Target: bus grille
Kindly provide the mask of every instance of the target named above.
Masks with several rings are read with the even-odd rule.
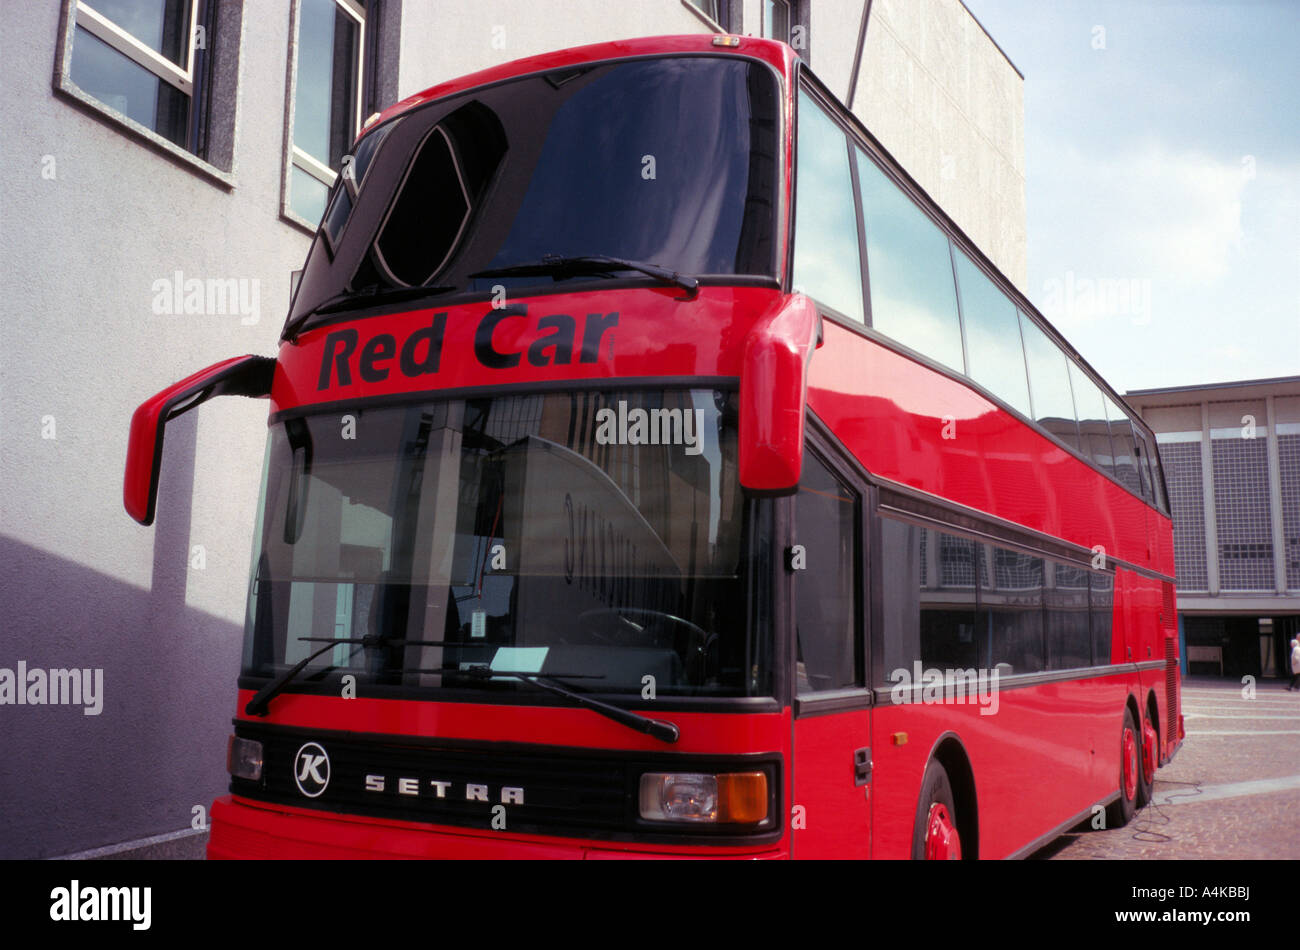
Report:
[[[1176,598],[1174,585],[1169,582],[1162,582],[1162,607],[1159,618],[1161,625],[1167,629],[1176,627]]]
[[[662,827],[648,829],[638,816],[637,789],[642,772],[681,768],[680,756],[671,764],[663,754],[553,748],[500,743],[458,743],[453,748],[425,738],[371,737],[240,723],[235,734],[263,744],[263,777],[260,783],[232,777],[230,791],[245,798],[305,808],[415,822],[543,834],[569,833],[575,836],[610,839],[655,837]],[[328,782],[319,794],[311,798],[296,782],[295,765],[305,744],[315,742],[328,754]],[[771,756],[719,756],[718,766],[768,770],[770,790],[779,788],[779,763]],[[319,791],[308,777],[306,792]]]
[[[1178,739],[1178,715],[1179,665],[1177,653],[1177,639],[1173,637],[1165,637],[1165,668],[1167,709],[1165,718],[1166,748],[1171,750]]]

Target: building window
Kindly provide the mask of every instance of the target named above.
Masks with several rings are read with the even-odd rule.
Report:
[[[732,32],[736,30],[736,24],[739,16],[733,17],[732,12],[733,0],[684,0],[686,5],[697,10],[715,24],[721,27],[724,32]]]
[[[1286,433],[1280,424],[1278,437],[1284,538],[1286,565],[1286,588],[1291,591],[1300,590],[1300,426],[1296,426],[1294,432]]]
[[[1255,438],[1245,439],[1235,430],[1212,430],[1211,453],[1214,484],[1214,501],[1218,538],[1220,581],[1221,589],[1233,591],[1268,591],[1274,588],[1274,556],[1271,533],[1271,509],[1268,483],[1267,434],[1261,425]],[[1221,431],[1229,433],[1224,437],[1217,435]]]
[[[55,88],[178,157],[182,157],[225,180],[231,166],[234,120],[234,79],[237,74],[241,5],[220,0],[69,0],[64,7],[62,37],[57,58]]]
[[[761,35],[766,38],[778,40],[789,43],[791,36],[791,10],[789,0],[762,0],[762,12]]]
[[[809,42],[810,38],[809,18],[810,6],[809,0],[760,0],[760,35],[766,38],[778,40],[789,44],[805,62],[810,62]]]
[[[361,0],[298,0],[295,16],[295,34],[288,162],[284,207],[290,218],[314,228],[323,216],[329,191],[359,130],[361,122],[366,10]]]
[[[1203,503],[1202,432],[1194,431],[1157,433],[1158,449],[1166,476],[1173,525],[1176,580],[1179,591],[1208,591],[1208,573],[1205,517]]]

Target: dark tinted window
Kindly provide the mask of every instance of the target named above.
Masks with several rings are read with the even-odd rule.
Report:
[[[816,456],[807,454],[796,503],[795,544],[802,548],[803,562],[796,565],[795,582],[796,630],[798,647],[797,692],[807,693],[861,685],[859,671],[856,599],[856,542],[859,507],[857,494],[838,480]]]
[[[1090,589],[1090,604],[1092,639],[1092,653],[1094,665],[1105,665],[1111,662],[1114,575],[1101,571],[1089,571]]]
[[[293,307],[293,318],[338,295],[420,281],[477,292],[553,285],[558,280],[601,283],[611,275],[573,272],[470,278],[479,271],[536,262],[546,256],[605,255],[653,263],[687,274],[774,276],[773,223],[779,167],[780,114],[777,77],[767,67],[731,57],[666,57],[600,65],[509,81],[415,109],[391,125],[381,148],[356,155],[355,166],[365,180],[334,254],[310,254]],[[633,270],[613,275],[637,278]]]
[[[1076,403],[1071,391],[1068,360],[1053,340],[1028,316],[1021,312],[1020,323],[1027,363],[1034,418],[1048,431],[1076,450],[1079,446],[1076,409]]]
[[[583,691],[641,693],[646,675],[654,676],[658,694],[732,696],[770,691],[767,614],[755,591],[769,572],[766,501],[746,500],[735,477],[738,444],[735,395],[702,389],[486,396],[358,409],[354,439],[340,439],[338,414],[316,414],[272,426],[245,649],[244,675],[267,679],[306,659],[317,647],[305,637],[337,637],[340,644],[316,659],[294,686],[327,683],[336,696],[339,676],[355,674],[358,687],[423,691],[447,688],[537,694],[516,680],[473,681],[463,676],[464,665],[490,663],[501,669],[590,675],[578,682]],[[655,435],[621,438],[613,418],[624,411]],[[834,548],[817,563],[834,572]],[[359,642],[368,635],[388,642],[384,647]]]
[[[1151,503],[1155,505],[1149,461],[1147,457],[1148,447],[1140,430],[1133,423],[1132,427],[1134,438],[1135,461],[1144,498]]]
[[[1091,665],[1088,573],[1084,569],[1049,561],[1044,594],[1044,616],[1047,646],[1047,667],[1054,670],[1085,667]]]
[[[1001,668],[1004,675],[1038,672],[1044,668],[1043,589],[1044,563],[1042,559],[1011,550],[980,545],[981,555],[991,558],[982,574],[980,597],[981,619],[987,626],[989,637],[990,666],[1007,665]]]
[[[920,533],[919,558],[921,564],[920,589],[920,658],[924,667],[969,669],[980,666],[979,632],[976,618],[975,545],[973,541],[923,529]]]
[[[390,279],[403,284],[414,285],[427,282],[445,263],[470,216],[472,197],[466,189],[464,176],[447,131],[436,126],[425,139],[375,244],[376,252]]]
[[[1114,456],[1114,463],[1116,475],[1122,484],[1135,494],[1142,495],[1142,490],[1136,462],[1136,452],[1131,423],[1128,415],[1107,395],[1105,401]]]
[[[357,146],[352,161],[352,169],[350,176],[358,190],[364,182],[366,174],[379,147],[392,130],[402,120],[398,118],[379,127],[364,137]]]
[[[1075,392],[1083,454],[1090,459],[1104,472],[1113,477],[1115,473],[1114,458],[1109,423],[1106,415],[1104,395],[1094,382],[1075,364],[1071,361],[1070,365],[1071,377]]]
[[[690,274],[764,273],[770,270],[770,236],[764,226],[770,213],[775,170],[776,101],[774,80],[759,67],[734,60],[671,58],[628,63],[573,80],[574,91],[554,114],[511,229],[488,266],[495,267],[536,260],[545,255],[603,254],[657,263]]]
[[[1165,498],[1158,453],[1155,444],[1151,439],[1142,429],[1135,425],[1134,429],[1138,442],[1138,451],[1143,460],[1144,470],[1144,481],[1149,482],[1150,497],[1154,505],[1162,511],[1168,511],[1167,499]]]
[[[898,681],[889,674],[904,669],[911,677],[913,662],[919,659],[919,623],[922,586],[921,539],[926,530],[915,525],[887,518],[880,518],[880,554],[882,606],[882,650],[873,681],[877,686]]]

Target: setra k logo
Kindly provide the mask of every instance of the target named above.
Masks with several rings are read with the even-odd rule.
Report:
[[[326,751],[318,743],[310,742],[303,745],[296,754],[294,776],[297,787],[304,796],[314,798],[320,796],[328,785],[330,774],[329,760]]]

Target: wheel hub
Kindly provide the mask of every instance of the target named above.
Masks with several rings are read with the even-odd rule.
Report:
[[[1149,719],[1144,718],[1143,725],[1143,757],[1144,779],[1148,782],[1153,781],[1157,766],[1158,736]]]
[[[1131,728],[1126,728],[1124,732],[1122,749],[1123,753],[1123,791],[1127,800],[1133,800],[1136,796],[1138,777],[1138,759],[1136,738]]]
[[[927,821],[927,830],[925,844],[925,859],[930,860],[957,860],[961,858],[961,848],[959,835],[946,806],[941,803],[933,803]]]

